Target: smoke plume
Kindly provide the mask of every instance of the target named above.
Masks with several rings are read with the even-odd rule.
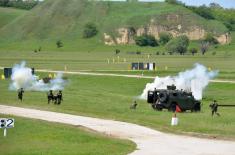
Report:
[[[9,89],[12,90],[17,90],[21,88],[25,89],[23,90],[34,91],[40,91],[59,90],[63,90],[66,83],[66,81],[62,79],[62,73],[58,73],[56,76],[56,78],[50,80],[49,83],[44,83],[44,81],[42,80],[38,80],[38,77],[32,74],[32,72],[31,68],[26,67],[26,62],[22,62],[21,64],[17,64],[13,67],[12,74],[11,78],[12,82],[10,85]]]
[[[172,76],[162,77],[156,77],[153,83],[148,83],[143,91],[142,95],[139,97],[142,99],[147,99],[147,94],[149,90],[160,89],[167,89],[167,86],[170,85],[175,85],[177,89],[181,90],[182,89],[185,91],[189,92],[193,92],[192,93],[195,99],[199,100],[203,99],[202,98],[203,91],[209,83],[209,81],[218,75],[218,71],[208,71],[206,67],[200,64],[195,64],[193,69],[184,71],[185,72],[180,72],[177,76],[171,77]]]

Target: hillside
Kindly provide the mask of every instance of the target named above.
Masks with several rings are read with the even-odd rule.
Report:
[[[27,12],[27,11],[17,9],[9,8],[4,8],[0,7],[0,29],[6,25],[10,23],[18,17],[21,16]]]
[[[208,21],[184,7],[170,4],[157,2],[151,3],[129,2],[93,2],[85,0],[47,0],[40,4],[26,14],[22,16],[15,21],[0,29],[0,38],[4,38],[0,44],[0,49],[32,49],[41,46],[45,49],[50,50],[56,49],[55,44],[56,40],[61,40],[65,45],[77,50],[82,49],[91,48],[90,46],[96,47],[100,45],[132,44],[134,36],[138,35],[149,34],[154,35],[157,39],[161,31],[168,31],[174,36],[185,34],[192,40],[197,40],[202,38],[209,32],[213,32],[218,38],[219,36],[222,43],[225,43],[229,40],[224,40],[227,29],[222,23],[215,20]],[[97,36],[91,39],[83,39],[82,34],[84,27],[87,22],[91,22],[96,25],[99,32]]]

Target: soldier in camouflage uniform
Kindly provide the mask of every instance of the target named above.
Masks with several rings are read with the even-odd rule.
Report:
[[[57,94],[57,104],[60,105],[61,103],[62,100],[63,102],[63,97],[61,89]]]
[[[24,91],[22,87],[21,89],[18,90],[18,98],[21,102],[23,99],[23,95]]]
[[[214,102],[210,104],[210,107],[212,111],[212,115],[213,117],[215,113],[218,117],[219,116],[221,115],[217,112],[218,110],[218,105],[216,100],[214,100]]]
[[[54,97],[53,92],[51,89],[47,94],[48,101],[48,105],[51,101],[53,102],[54,101]]]

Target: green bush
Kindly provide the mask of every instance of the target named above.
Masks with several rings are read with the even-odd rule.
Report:
[[[63,47],[63,44],[61,40],[59,40],[56,42],[57,48],[59,48]]]
[[[0,0],[0,6],[5,7],[9,7],[9,1],[11,0]]]
[[[39,2],[38,0],[29,0],[25,1],[21,0],[0,0],[0,6],[5,7],[13,7],[21,9],[29,10],[36,6]]]
[[[215,19],[215,18],[211,10],[211,8],[204,6],[196,7],[192,6],[194,7],[188,6],[186,7],[192,10],[192,11],[196,13],[202,17],[206,18],[207,19]]]
[[[141,46],[152,46],[153,47],[158,46],[158,42],[155,38],[154,36],[148,35],[141,35],[143,36],[139,36],[135,37],[135,41],[136,45]]]
[[[175,0],[165,0],[166,3],[178,5],[182,5],[183,3],[181,1]]]
[[[98,32],[98,31],[95,24],[91,23],[87,23],[84,28],[83,34],[83,38],[90,38],[95,36]]]
[[[173,54],[174,53],[178,53],[182,55],[182,54],[186,53],[189,43],[189,40],[187,36],[183,35],[184,36],[180,36],[173,39],[166,44],[166,49],[168,52]]]
[[[159,37],[160,39],[159,40],[160,44],[164,45],[169,42],[172,38],[172,35],[171,34],[166,32],[161,32],[163,33],[160,33]]]
[[[218,44],[219,43],[217,39],[212,35],[214,34],[208,33],[205,38],[204,40],[205,42],[209,42],[211,44]]]

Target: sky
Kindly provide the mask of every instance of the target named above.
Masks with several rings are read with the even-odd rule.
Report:
[[[186,4],[187,5],[192,5],[199,6],[204,4],[208,5],[213,2],[220,4],[222,7],[227,8],[235,8],[235,0],[178,0]],[[138,0],[141,1],[165,1],[163,0]]]

